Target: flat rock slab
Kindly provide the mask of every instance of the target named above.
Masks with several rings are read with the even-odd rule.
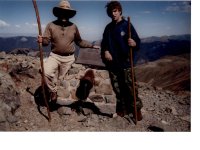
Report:
[[[92,65],[94,66],[105,67],[105,65],[102,61],[100,53],[100,50],[98,49],[84,48],[82,48],[79,50],[79,54],[77,59],[75,63],[80,64]]]

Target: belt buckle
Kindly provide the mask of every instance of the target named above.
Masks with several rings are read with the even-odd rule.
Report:
[[[69,56],[73,55],[73,53],[69,53],[69,54],[66,55]]]

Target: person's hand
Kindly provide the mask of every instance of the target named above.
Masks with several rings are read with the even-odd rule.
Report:
[[[111,61],[112,61],[112,56],[109,51],[105,51],[105,56],[106,60]]]
[[[40,35],[38,35],[37,43],[38,41],[38,43],[42,43],[42,36]]]
[[[93,45],[92,48],[96,49],[100,49],[101,47],[97,45]]]
[[[133,39],[129,38],[128,41],[128,45],[132,47],[135,47],[136,45],[136,43]]]

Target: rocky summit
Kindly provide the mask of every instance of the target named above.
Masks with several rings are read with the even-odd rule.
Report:
[[[190,65],[184,62],[188,61],[183,57],[169,57],[162,60],[140,65],[135,68],[139,93],[139,97],[143,100],[144,107],[142,108],[143,120],[138,121],[136,125],[129,119],[115,115],[116,98],[111,85],[108,72],[104,69],[92,68],[88,66],[74,63],[63,81],[59,81],[58,100],[56,105],[49,104],[51,118],[51,122],[48,121],[48,114],[42,96],[40,65],[40,59],[37,57],[21,55],[13,55],[0,52],[0,107],[0,130],[3,131],[84,131],[115,131],[146,132],[173,132],[182,131],[191,132],[191,98],[189,85],[190,77]],[[94,70],[95,80],[94,85],[89,94],[88,98],[83,102],[82,113],[78,112],[76,108],[78,101],[75,93],[80,82],[80,78],[90,69]],[[176,70],[165,67],[170,65],[176,66],[177,64]],[[176,73],[169,72],[171,70],[176,71]],[[156,68],[161,69],[160,72]],[[178,59],[180,61],[174,61]]]

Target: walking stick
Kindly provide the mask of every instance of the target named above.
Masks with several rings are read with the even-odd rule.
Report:
[[[51,122],[51,117],[48,103],[46,98],[45,89],[45,82],[44,71],[43,54],[42,47],[42,43],[39,43],[40,56],[40,60],[42,73],[42,78],[41,82],[42,82],[43,98],[44,98],[47,109],[48,115],[48,121]],[[39,35],[42,36],[42,33],[41,26],[39,13],[37,5],[36,0],[32,0],[34,7],[36,15],[38,27]]]
[[[132,86],[134,94],[134,105],[135,119],[135,124],[137,124],[137,116],[136,101],[136,95],[135,84],[134,75],[134,71],[133,56],[133,50],[131,46],[130,49],[130,54],[131,68],[132,83]],[[131,30],[130,17],[128,17],[128,33],[130,39],[131,37]]]

